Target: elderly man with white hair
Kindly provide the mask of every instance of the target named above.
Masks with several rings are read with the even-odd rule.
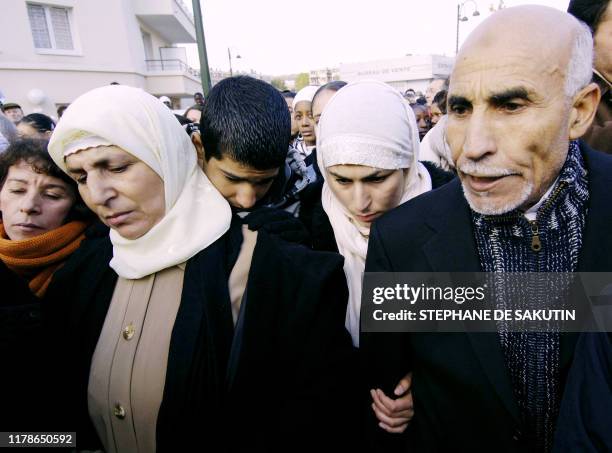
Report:
[[[467,39],[457,57],[449,88],[447,138],[459,176],[457,180],[405,203],[375,222],[371,229],[366,272],[563,272],[612,270],[612,194],[612,157],[593,151],[578,139],[589,129],[600,97],[599,87],[591,83],[592,43],[590,31],[567,13],[541,6],[523,6],[499,11],[483,22]],[[507,331],[500,322],[495,333],[361,333],[361,349],[365,355],[371,388],[379,388],[390,395],[395,378],[412,370],[415,417],[403,434],[412,451],[551,451],[565,380],[574,354],[575,336],[556,332],[519,333]],[[394,436],[372,430],[378,436]]]

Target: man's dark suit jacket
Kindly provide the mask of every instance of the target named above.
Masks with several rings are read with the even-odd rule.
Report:
[[[360,343],[370,388],[381,388],[389,395],[400,378],[409,371],[413,372],[413,392],[415,415],[409,427],[401,437],[400,449],[413,452],[463,451],[520,452],[527,451],[519,414],[497,333],[468,333],[370,334],[362,333]],[[460,181],[455,181],[407,202],[382,217],[372,226],[365,272],[482,272],[477,253],[469,207],[463,195]],[[586,160],[590,194],[583,244],[577,271],[612,271],[612,157],[590,149],[582,142],[580,146]],[[561,340],[561,370],[564,379],[571,364],[576,335],[564,334]],[[397,435],[386,434],[376,426],[375,420],[371,420],[370,440],[385,452],[389,450],[389,442],[397,446]]]

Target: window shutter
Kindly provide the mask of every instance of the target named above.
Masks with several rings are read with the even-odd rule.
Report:
[[[35,47],[38,48],[48,49],[52,48],[46,20],[44,7],[39,5],[35,5],[27,4],[29,19]]]
[[[50,7],[50,12],[51,20],[57,49],[68,50],[72,50],[74,49],[67,8]]]

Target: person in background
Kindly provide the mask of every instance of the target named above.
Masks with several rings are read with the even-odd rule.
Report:
[[[312,189],[310,200],[318,199],[318,194],[315,185],[317,178],[317,173],[314,164],[316,158],[314,154],[315,134],[315,126],[312,113],[312,101],[315,94],[320,87],[308,86],[298,92],[291,102],[292,120],[298,128],[299,136],[290,142],[286,158],[286,165],[283,189],[272,206],[283,209],[296,217],[301,217],[304,213],[302,202],[305,195],[304,191],[308,188]],[[288,97],[284,99],[289,103]]]
[[[60,105],[57,109],[58,121],[62,116],[64,112],[69,105],[70,104],[63,104],[65,105]]]
[[[432,127],[421,141],[420,154],[421,161],[428,161],[447,171],[454,171],[455,166],[451,155],[451,151],[446,139],[446,126],[447,122],[446,107],[446,100],[447,92],[444,90],[435,95],[433,104],[431,108],[432,116]]]
[[[318,88],[313,97],[312,102],[312,112],[315,125],[318,125],[320,117],[322,113],[324,108],[336,92],[342,88],[347,85],[347,82],[341,81],[332,81]]]
[[[20,105],[15,103],[4,103],[2,106],[2,111],[6,116],[10,120],[16,125],[24,117],[24,113]]]
[[[92,220],[91,214],[82,201],[76,187],[76,183],[58,168],[47,154],[47,141],[32,139],[16,140],[0,157],[0,283],[4,295],[0,300],[0,355],[12,365],[6,368],[0,378],[0,399],[13,409],[0,413],[0,425],[10,429],[42,429],[45,424],[37,425],[37,419],[44,401],[47,397],[40,382],[41,374],[37,367],[43,357],[43,340],[41,320],[41,313],[46,293],[57,272],[78,248],[85,235],[85,230]]]
[[[172,103],[169,97],[165,96],[160,96],[159,99],[161,102],[165,104],[168,108],[172,110]]]
[[[17,125],[18,136],[22,138],[24,137],[44,139],[49,139],[56,125],[52,119],[46,115],[39,113],[33,113],[23,117],[21,121]]]
[[[446,171],[455,171],[455,163],[453,162],[451,150],[446,137],[446,131],[448,116],[444,114],[435,126],[429,130],[421,142],[420,155],[420,160],[431,162]]]
[[[183,115],[185,117],[194,123],[199,123],[202,113],[202,107],[198,104],[196,104],[186,109]]]
[[[197,105],[201,107],[203,107],[204,103],[204,97],[202,93],[198,92],[197,91],[194,95],[194,101],[195,105]]]
[[[0,111],[0,154],[13,142],[18,138],[17,130],[14,124]]]
[[[314,95],[319,88],[318,86],[306,86],[297,93],[292,103],[294,117],[299,129],[299,136],[293,146],[298,148],[298,152],[302,153],[305,157],[310,154],[316,142],[314,123],[312,112],[312,99]]]
[[[431,104],[431,121],[432,127],[435,126],[443,115],[446,115],[446,101],[447,91],[443,90],[436,93]]]
[[[293,100],[295,97],[296,93],[292,91],[288,90],[281,91],[281,93],[287,104],[291,117],[291,142],[297,138],[299,131],[299,127],[294,117],[293,112]]]
[[[594,37],[594,57],[593,80],[599,87],[601,91],[601,98],[594,121],[590,129],[582,139],[595,149],[612,154],[612,16],[612,0],[571,0],[568,7],[568,12],[588,25]]]
[[[427,102],[427,104],[431,106],[433,103],[434,96],[439,92],[443,90],[448,90],[448,79],[435,79],[431,81],[426,90],[425,95]]]
[[[410,105],[416,104],[417,96],[417,95],[414,89],[410,88],[404,92],[404,98],[408,101]]]
[[[291,171],[291,176],[283,196],[284,200],[283,209],[296,215],[308,228],[313,222],[312,216],[314,207],[320,202],[321,190],[323,182],[316,161],[316,148],[312,149],[310,153],[306,155],[301,148],[290,146],[286,161]],[[332,81],[318,88],[311,101],[311,108],[316,130],[316,125],[324,107],[334,94],[347,83],[342,81]]]
[[[431,127],[429,109],[424,105],[417,103],[411,104],[417,123],[419,131],[419,136],[421,140],[422,140]]]

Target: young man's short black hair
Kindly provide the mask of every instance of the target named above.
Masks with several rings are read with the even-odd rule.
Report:
[[[31,126],[40,133],[44,133],[55,129],[55,123],[49,116],[39,113],[32,113],[25,116],[21,119],[20,123],[27,124]]]
[[[296,94],[296,92],[289,90],[283,90],[282,92],[281,90],[281,95],[285,98],[291,98],[289,99],[295,98]]]
[[[444,114],[448,113],[447,112],[447,90],[441,90],[435,95],[432,101],[432,104],[437,104],[439,109]]]
[[[206,161],[213,157],[220,161],[225,155],[244,165],[260,170],[266,170],[280,167],[284,164],[290,139],[291,121],[286,102],[277,89],[265,82],[248,76],[237,76],[224,79],[214,86],[206,99],[200,122],[201,137]]]

